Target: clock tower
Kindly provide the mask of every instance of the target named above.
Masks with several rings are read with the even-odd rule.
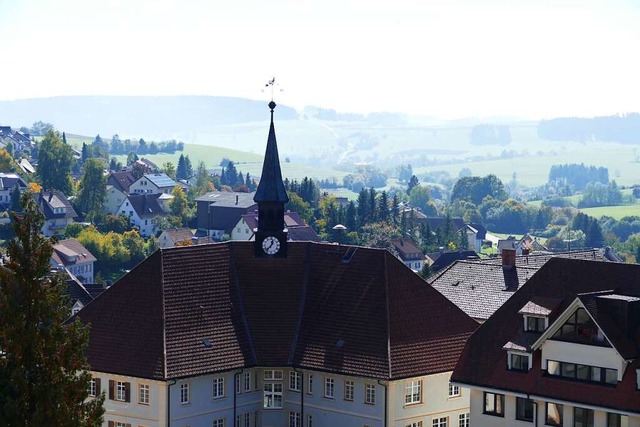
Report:
[[[271,111],[271,121],[261,177],[253,200],[258,204],[258,226],[255,232],[255,241],[254,252],[256,257],[287,257],[287,232],[284,221],[284,208],[289,199],[283,183],[277,147],[273,116],[276,105],[273,100],[268,104]]]

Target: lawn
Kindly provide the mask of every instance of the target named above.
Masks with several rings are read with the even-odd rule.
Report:
[[[597,218],[604,216],[608,216],[618,220],[626,216],[640,216],[640,204],[635,204],[631,205],[611,206],[602,207],[586,208],[579,210],[582,212],[590,216]]]

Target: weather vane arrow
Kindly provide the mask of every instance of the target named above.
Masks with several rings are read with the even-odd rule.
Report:
[[[271,101],[275,100],[274,99],[274,92],[275,86],[279,86],[279,85],[275,83],[275,77],[274,77],[265,84],[265,88],[271,88]],[[280,92],[283,92],[283,89],[279,89]],[[261,90],[264,92],[265,89]]]

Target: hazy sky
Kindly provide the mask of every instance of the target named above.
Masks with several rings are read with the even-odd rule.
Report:
[[[268,99],[260,90],[273,75],[281,85],[276,101],[296,107],[317,105],[342,111],[397,111],[446,117],[504,115],[534,117],[607,114],[640,111],[640,0],[569,1],[555,0],[436,0],[269,0],[0,0],[0,100],[61,95],[220,95]]]

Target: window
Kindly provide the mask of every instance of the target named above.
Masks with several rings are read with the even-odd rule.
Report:
[[[149,403],[150,390],[148,384],[139,384],[139,403],[148,405]]]
[[[544,317],[525,316],[525,331],[538,332],[543,332],[546,328],[546,322]]]
[[[466,414],[460,414],[459,416],[459,420],[458,427],[469,427],[470,425],[470,414],[468,413],[464,413]]]
[[[441,418],[434,418],[432,422],[432,426],[435,427],[447,427],[448,425],[448,418],[444,417],[439,417]]]
[[[351,401],[355,400],[354,399],[354,394],[355,386],[354,381],[346,380],[345,379],[344,388],[344,400]]]
[[[188,404],[190,399],[189,392],[189,383],[182,383],[180,386],[180,403],[183,404]]]
[[[574,407],[574,427],[594,427],[594,411],[590,409]]]
[[[563,405],[559,404],[551,403],[547,402],[546,405],[546,415],[545,424],[553,426],[562,426],[563,422]]]
[[[307,414],[307,427],[313,427],[313,417],[310,413],[308,416]]]
[[[301,417],[299,412],[295,412],[291,411],[293,412],[289,412],[289,427],[301,427]]]
[[[627,427],[628,425],[628,420],[627,416],[623,416],[619,414],[611,413],[607,413],[607,427]]]
[[[484,392],[484,409],[483,413],[488,415],[499,416],[504,417],[504,400],[505,396],[502,394],[497,394],[488,392]]]
[[[368,404],[375,404],[375,398],[376,390],[375,385],[371,384],[365,384],[365,403]]]
[[[299,372],[291,371],[289,373],[289,389],[293,391],[300,391],[301,385],[301,375]]]
[[[516,420],[524,421],[533,422],[534,412],[534,405],[533,401],[525,398],[516,397]]]
[[[313,392],[313,374],[308,374],[308,385],[307,392],[308,394],[312,394]]]
[[[324,396],[328,398],[333,398],[334,396],[334,379],[332,378],[325,378]]]
[[[574,380],[610,384],[615,385],[618,381],[618,372],[614,369],[604,368],[565,362],[561,362],[549,360],[547,363],[547,373],[551,375]]]
[[[128,382],[109,380],[109,399],[119,401],[130,402],[130,383]]]
[[[283,378],[283,371],[281,370],[265,370],[264,373],[264,379],[267,380],[282,380]]]
[[[235,378],[235,390],[236,394],[240,394],[241,392],[241,379],[239,375],[236,375]]]
[[[460,390],[459,386],[455,385],[453,385],[450,381],[449,384],[449,389],[448,393],[449,397],[456,397],[460,396]]]
[[[509,353],[509,369],[517,371],[529,371],[529,365],[530,355],[526,354],[514,353]]]
[[[212,427],[224,427],[224,418],[219,419],[213,420],[213,422]]]
[[[245,392],[249,392],[251,389],[251,372],[245,372],[243,375],[243,389]]]
[[[121,401],[126,401],[126,386],[124,382],[117,381],[116,396],[116,400]]]
[[[217,377],[213,379],[212,385],[213,385],[212,389],[213,393],[212,394],[213,398],[220,398],[224,396],[224,378],[222,377]]]
[[[281,409],[283,401],[283,387],[281,383],[276,383],[268,382],[264,384],[264,408],[269,409]]]
[[[408,404],[421,403],[421,398],[422,380],[415,380],[413,381],[407,381],[405,388],[405,403]]]
[[[408,424],[405,425],[405,427],[422,427],[422,421],[418,421],[416,422],[412,422]]]
[[[90,396],[94,397],[98,395],[100,391],[99,389],[100,389],[99,385],[100,379],[92,378],[89,383],[89,387],[88,392],[89,396]]]
[[[575,342],[592,345],[609,346],[609,344],[605,341],[604,336],[600,330],[593,321],[585,309],[579,307],[553,336],[554,339],[565,341]]]
[[[245,413],[243,417],[244,421],[244,426],[242,427],[251,427],[251,413]]]

